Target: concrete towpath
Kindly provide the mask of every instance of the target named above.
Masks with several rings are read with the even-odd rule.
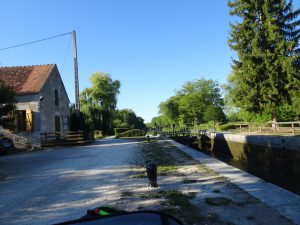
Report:
[[[245,172],[231,166],[221,161],[206,155],[200,152],[179,143],[172,140],[169,140],[170,143],[175,146],[201,163],[207,166],[211,169],[217,172],[221,175],[229,179],[231,183],[235,184],[239,187],[274,209],[283,215],[292,220],[295,224],[300,224],[300,196],[270,183],[266,182],[263,180]]]

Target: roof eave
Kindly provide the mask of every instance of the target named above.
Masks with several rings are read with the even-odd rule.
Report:
[[[20,93],[16,93],[16,96],[21,96],[28,95],[32,95],[39,94],[39,92],[24,92]]]

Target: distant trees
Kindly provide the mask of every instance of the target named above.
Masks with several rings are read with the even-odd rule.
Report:
[[[5,126],[7,126],[9,122],[13,122],[9,120],[12,119],[13,114],[12,114],[15,108],[15,93],[11,88],[7,86],[2,82],[0,80],[0,125]],[[11,113],[11,117],[7,116]]]
[[[113,133],[113,117],[117,102],[117,96],[119,92],[120,84],[119,80],[112,80],[111,76],[107,73],[98,72],[93,74],[90,78],[91,84],[92,82],[92,87],[84,89],[80,94],[81,111],[85,114],[85,121],[91,129],[100,130],[105,134]]]
[[[212,80],[207,80],[202,78],[194,81],[190,81],[183,85],[181,89],[176,92],[175,96],[170,97],[169,99],[164,102],[160,103],[159,107],[160,117],[155,118],[155,122],[170,124],[193,125],[197,123],[212,121],[222,121],[227,120],[223,111],[223,100],[220,93],[220,89],[218,83]]]
[[[144,128],[145,130],[146,126],[144,123],[144,120],[140,117],[136,115],[134,111],[130,109],[123,109],[119,110],[116,110],[114,114],[114,127],[119,128],[139,129],[143,130]]]
[[[171,124],[178,124],[180,119],[179,100],[179,96],[176,95],[171,97],[164,102],[161,102],[159,106],[159,111],[161,115],[162,115],[160,119],[164,121],[164,123]],[[156,118],[157,121],[154,121],[154,123],[161,123],[161,121],[159,121],[159,118]]]
[[[233,60],[232,67],[232,73],[228,79],[228,84],[225,89],[235,106],[246,112],[257,114],[269,114],[273,121],[276,121],[282,110],[287,109],[284,105],[289,105],[293,104],[297,111],[300,111],[299,104],[300,72],[300,51],[299,47],[300,29],[299,30],[300,20],[296,18],[300,15],[300,9],[293,11],[293,4],[292,0],[288,1],[279,0],[261,1],[251,0],[247,1],[239,0],[228,1],[230,9],[230,14],[240,18],[235,24],[231,24],[231,29],[229,41],[230,48],[237,52],[238,59]]]

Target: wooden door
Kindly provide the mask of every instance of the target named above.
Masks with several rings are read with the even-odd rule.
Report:
[[[60,122],[60,116],[55,116],[55,130],[56,132],[60,132],[61,131]]]
[[[25,124],[27,133],[28,132],[32,132],[33,130],[33,115],[32,110],[28,109],[26,111],[26,117]]]

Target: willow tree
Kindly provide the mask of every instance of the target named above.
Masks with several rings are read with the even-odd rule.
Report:
[[[299,70],[300,66],[300,57],[299,44],[300,32],[299,28],[300,22],[299,18],[300,10],[293,10],[293,4],[292,0],[287,2],[283,0],[236,0],[227,2],[230,8],[230,14],[239,18],[231,27],[229,42],[230,48],[237,52],[238,58],[233,60],[232,67],[233,72],[229,80],[228,90],[231,97],[236,106],[249,112],[256,113],[261,113],[265,111],[269,111],[273,121],[276,121],[278,109],[282,104],[286,103],[291,104],[291,97],[299,88],[300,74]]]
[[[98,72],[93,74],[90,78],[90,82],[92,83],[92,87],[84,89],[80,94],[80,99],[82,111],[85,115],[87,122],[95,129],[102,130],[106,134],[112,131],[113,118],[113,114],[115,110],[117,102],[117,96],[119,92],[120,84],[119,80],[112,80],[111,76],[107,73]]]

